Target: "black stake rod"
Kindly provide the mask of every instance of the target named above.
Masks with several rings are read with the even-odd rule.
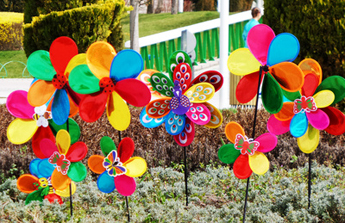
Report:
[[[126,200],[125,198],[127,211],[128,222],[130,222],[130,216],[129,207],[128,198],[129,197],[125,196]],[[122,139],[121,135],[121,131],[118,131],[119,143],[119,145]]]
[[[311,165],[312,167],[311,158],[311,153],[308,154],[309,158],[309,170],[308,185],[308,209],[310,209],[310,205],[311,189],[311,170],[312,172]]]
[[[72,220],[73,212],[73,205],[72,190],[72,181],[70,185],[69,184],[70,196],[70,210],[71,218]],[[67,119],[66,124],[66,130],[69,134],[69,119]]]
[[[187,165],[187,158],[186,160],[187,155],[186,151],[186,147],[184,147],[184,164],[185,168],[184,172],[185,176],[185,186],[186,202],[186,206],[188,206],[188,180]]]
[[[258,106],[258,102],[260,90],[261,79],[264,68],[263,66],[260,66],[259,75],[258,85],[256,101],[254,116],[254,120],[253,127],[252,136],[253,140],[255,136],[255,131],[257,115]],[[248,177],[247,180],[246,191],[245,200],[243,216],[243,223],[245,222],[246,214],[247,201],[248,197],[249,183],[250,177]]]

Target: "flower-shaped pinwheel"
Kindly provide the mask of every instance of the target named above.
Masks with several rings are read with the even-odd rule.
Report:
[[[114,143],[110,137],[104,136],[101,140],[100,145],[103,153],[105,157],[98,155],[92,155],[88,160],[88,165],[91,170],[97,174],[101,174],[98,178],[97,183],[98,189],[104,193],[110,193],[116,189],[121,195],[125,196],[129,196],[133,194],[136,188],[136,183],[133,177],[138,177],[143,175],[147,168],[146,162],[143,158],[139,157],[131,157],[134,151],[135,146],[133,140],[130,138],[126,138],[122,139],[117,150]]]
[[[8,97],[6,102],[6,106],[8,110],[16,119],[12,121],[7,130],[7,136],[10,142],[17,144],[22,144],[26,142],[32,138],[32,147],[34,152],[38,158],[45,158],[45,156],[41,153],[39,143],[43,138],[47,138],[55,142],[55,135],[59,129],[66,129],[66,125],[58,125],[54,123],[51,119],[51,113],[46,110],[46,106],[44,105],[36,108],[30,105],[27,100],[27,91],[18,90],[11,93]],[[74,143],[78,139],[80,135],[80,131],[79,127],[76,122],[71,119],[69,121],[70,126],[70,130]]]
[[[274,134],[268,133],[263,134],[254,140],[250,139],[246,136],[242,127],[237,122],[231,122],[226,125],[225,129],[226,137],[234,144],[228,144],[224,145],[219,149],[218,154],[219,159],[224,163],[229,164],[234,163],[233,168],[234,173],[237,178],[241,179],[245,179],[249,177],[253,172],[259,175],[262,175],[268,171],[269,167],[269,162],[267,158],[263,153],[269,152],[274,149],[277,144],[277,138]]]
[[[143,68],[143,61],[141,55],[132,50],[123,50],[116,54],[115,49],[109,44],[105,42],[96,42],[90,46],[86,53],[87,65],[80,65],[74,68],[70,74],[69,79],[69,83],[72,89],[78,93],[83,94],[87,94],[81,101],[79,105],[79,113],[81,118],[87,122],[94,122],[100,118],[107,106],[107,114],[110,124],[116,129],[121,131],[126,129],[130,123],[130,111],[125,101],[134,106],[142,107],[148,104],[151,98],[150,92],[146,85],[135,78],[139,75]]]
[[[324,130],[329,133],[335,135],[339,135],[345,133],[345,116],[342,112],[335,108],[330,106],[342,100],[345,96],[345,79],[339,76],[330,76],[320,83],[321,72],[318,77],[314,72],[306,73],[304,84],[300,92],[288,95],[286,97],[294,102],[284,102],[282,110],[278,113],[271,116],[268,121],[267,127],[270,132],[277,135],[285,133],[289,131],[297,140],[298,145],[302,152],[307,153],[313,152],[317,147],[319,143],[319,130]],[[307,59],[312,63],[318,63],[310,59]]]
[[[72,66],[68,64],[72,58],[78,54],[78,50],[77,46],[73,40],[67,37],[60,37],[55,39],[51,45],[49,52],[44,50],[37,50],[30,55],[27,62],[27,66],[29,73],[37,79],[30,88],[28,94],[28,101],[32,106],[37,107],[41,106],[45,104],[49,104],[49,109],[51,106],[52,118],[56,124],[61,125],[67,121],[68,117],[74,116],[78,111],[78,106],[81,96],[72,91],[69,86],[67,81],[69,69],[66,68]]]
[[[150,82],[154,90],[160,94],[166,96],[161,98],[151,101],[141,113],[140,120],[144,127],[151,128],[157,127],[164,122],[166,130],[169,134],[173,135],[176,142],[182,146],[187,146],[191,144],[195,136],[194,124],[203,125],[210,128],[216,128],[220,126],[223,118],[219,110],[209,103],[206,102],[211,99],[216,91],[220,89],[223,83],[223,77],[218,71],[208,71],[201,74],[192,81],[191,61],[188,55],[182,51],[177,51],[171,56],[170,63],[170,79],[165,75],[161,73],[151,73]]]
[[[67,188],[71,183],[71,181],[79,182],[85,179],[87,172],[86,167],[80,162],[86,155],[88,150],[86,145],[82,142],[77,142],[71,145],[71,138],[68,132],[63,129],[57,132],[56,139],[56,144],[49,139],[42,139],[40,143],[40,148],[42,153],[46,157],[40,161],[37,166],[38,170],[41,175],[47,175],[51,176],[51,182],[54,189],[59,190],[63,190]]]
[[[249,32],[247,41],[249,49],[245,48],[241,48],[231,53],[228,59],[228,67],[231,73],[238,75],[245,75],[238,84],[236,90],[236,98],[241,103],[246,103],[253,99],[257,93],[260,72],[265,72],[264,79],[262,85],[262,101],[264,106],[267,111],[274,114],[281,110],[283,103],[283,91],[294,92],[299,91],[303,84],[303,74],[299,67],[291,62],[296,58],[299,52],[300,46],[296,37],[289,33],[282,33],[276,36],[273,31],[268,25],[260,24],[253,27]]]

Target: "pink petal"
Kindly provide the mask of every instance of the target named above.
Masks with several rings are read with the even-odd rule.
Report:
[[[319,130],[323,130],[327,128],[329,126],[330,122],[329,118],[325,112],[320,109],[318,109],[314,112],[306,112],[307,118],[310,124],[315,128]]]
[[[125,196],[129,196],[133,194],[136,188],[136,183],[134,179],[134,178],[125,175],[115,176],[115,186],[117,190],[121,195]]]
[[[49,139],[45,139],[47,138],[43,139],[42,139],[40,143],[40,147],[41,151],[46,158],[48,158],[55,152],[59,152],[57,147],[55,143]]]
[[[267,128],[269,132],[274,134],[276,135],[280,135],[285,133],[289,131],[290,127],[290,125],[291,119],[286,121],[281,121],[277,119],[275,119],[277,118],[273,115],[272,114],[268,120],[267,124]]]
[[[266,133],[259,136],[259,137],[254,140],[257,141],[260,143],[259,149],[258,147],[257,151],[265,153],[270,151],[274,149],[276,147],[277,143],[277,139],[276,135],[275,135],[271,133]]]
[[[27,98],[27,92],[22,90],[18,90],[13,92],[8,96],[6,103],[6,106],[9,112],[14,116],[18,118],[27,119],[32,119],[34,114],[35,114],[34,109],[34,107],[29,104]]]
[[[210,121],[211,117],[211,113],[207,107],[204,104],[200,103],[194,103],[187,112],[186,115],[190,120],[196,124],[201,125],[205,125]]]
[[[147,105],[150,102],[151,98],[151,94],[149,88],[142,82],[136,79],[128,78],[130,79],[125,79],[118,82],[115,87],[116,87],[115,91],[127,102],[132,105],[136,107],[143,107]]]

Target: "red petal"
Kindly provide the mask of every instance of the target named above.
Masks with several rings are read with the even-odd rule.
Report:
[[[32,139],[32,147],[35,154],[38,158],[42,159],[47,158],[41,151],[40,146],[40,144],[41,140],[46,138],[51,140],[54,144],[55,142],[55,137],[53,133],[49,127],[39,127],[34,135]]]
[[[77,162],[82,160],[87,154],[88,150],[86,144],[83,142],[76,142],[70,147],[66,155],[66,158],[71,162]]]
[[[252,173],[252,171],[249,165],[249,159],[248,155],[240,155],[236,160],[234,163],[233,168],[234,173],[237,178],[242,179],[247,179]]]
[[[64,74],[64,72],[69,62],[74,56],[78,54],[78,48],[76,44],[71,38],[67,37],[63,36],[65,37],[60,37],[54,40],[50,47],[49,54],[50,52],[50,59],[53,66],[56,72],[60,74]]]
[[[257,93],[258,87],[259,75],[259,71],[248,75],[243,76],[241,80],[239,82],[236,89],[236,96],[237,100],[241,103],[247,103],[253,99]],[[261,82],[262,80],[262,79],[264,75],[262,75]]]
[[[307,96],[305,97],[312,96],[313,96],[314,93],[319,84],[319,79],[315,74],[311,73],[310,73],[304,76],[304,83],[302,89],[302,95]]]
[[[122,80],[117,83],[116,82],[115,90],[125,101],[132,105],[136,107],[141,107],[145,106],[149,103],[151,98],[151,94],[149,88],[142,82],[136,79],[132,79],[130,78],[128,79]]]
[[[123,139],[122,139],[118,147],[118,155],[122,163],[126,162],[132,155],[134,151],[135,146],[133,140],[131,138],[127,137]]]
[[[97,93],[85,96],[81,101],[79,107],[79,114],[82,119],[87,122],[94,122],[98,120],[102,115],[104,113],[105,107],[107,101],[108,95],[100,92]]]
[[[329,126],[324,130],[330,134],[335,135],[340,135],[344,133],[345,133],[345,116],[342,112],[337,109],[333,107],[325,107],[327,108],[322,108],[322,109],[328,116],[330,120],[330,123]]]
[[[186,118],[186,121],[185,126],[183,130],[180,134],[176,135],[173,136],[177,144],[184,147],[190,145],[193,141],[195,134],[195,130],[194,123],[188,118]]]

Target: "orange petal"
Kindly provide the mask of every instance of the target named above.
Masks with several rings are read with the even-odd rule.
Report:
[[[49,101],[49,100],[53,95],[56,89],[52,83],[53,82],[48,81],[38,80],[31,86],[28,92],[28,101],[32,106],[37,107],[41,106]]]
[[[270,73],[278,82],[283,89],[290,92],[295,92],[301,89],[303,85],[304,81],[304,78],[302,70],[295,64],[290,62],[283,62],[270,67]]]
[[[53,172],[51,179],[51,182],[54,188],[54,189],[59,190],[63,190],[67,188],[70,184],[71,183],[71,179],[66,175],[64,175],[56,169]]]
[[[104,157],[99,155],[92,155],[88,160],[88,165],[89,167],[94,173],[101,174],[106,170],[103,166],[103,163]]]
[[[294,102],[284,102],[283,105],[282,109],[277,113],[273,115],[277,118],[275,119],[277,119],[281,121],[286,121],[292,119],[292,118],[294,115],[293,110]]]
[[[19,177],[17,181],[17,188],[22,192],[26,193],[30,193],[36,190],[38,188],[32,184],[38,182],[39,179],[36,177],[30,174],[24,174]]]
[[[225,130],[226,137],[233,143],[235,143],[236,135],[239,134],[243,135],[244,137],[245,133],[244,130],[241,125],[236,122],[231,122],[226,125]]]
[[[298,65],[302,71],[304,75],[311,73],[315,74],[318,78],[319,82],[319,85],[322,81],[322,71],[321,67],[317,61],[313,59],[309,58],[307,58],[300,62]]]

